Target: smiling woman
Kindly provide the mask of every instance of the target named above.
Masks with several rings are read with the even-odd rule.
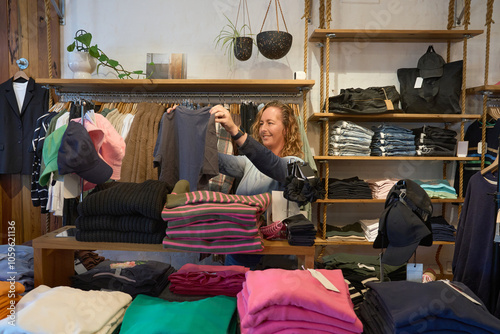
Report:
[[[215,121],[223,126],[233,138],[239,147],[240,156],[234,156],[219,153],[219,172],[240,179],[236,194],[241,195],[252,195],[270,192],[274,190],[284,190],[287,173],[288,162],[293,159],[301,160],[303,153],[298,125],[291,108],[287,105],[274,100],[267,104],[260,110],[252,127],[253,137],[241,131],[234,122],[228,110],[219,105],[212,108],[211,113],[215,115]],[[226,256],[226,265],[243,265],[252,269],[256,267],[262,256],[252,255],[235,254]]]

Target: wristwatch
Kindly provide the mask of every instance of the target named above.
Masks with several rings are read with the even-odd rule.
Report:
[[[245,133],[245,132],[240,129],[239,129],[237,134],[236,135],[232,135],[231,138],[236,141],[237,140],[242,137]]]

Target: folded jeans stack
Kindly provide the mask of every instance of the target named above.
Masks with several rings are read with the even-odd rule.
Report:
[[[456,228],[452,225],[449,224],[443,216],[438,216],[436,217],[431,217],[430,220],[432,230],[433,240],[436,241],[447,241],[454,242],[455,240]]]
[[[348,121],[337,121],[330,131],[329,150],[328,154],[332,156],[370,156],[370,145],[373,135],[373,131]]]
[[[415,137],[411,130],[403,128],[398,126],[392,125],[380,124],[382,125],[372,126],[374,134],[372,138],[371,149],[371,156],[414,156],[416,153],[416,149],[414,139]]]
[[[456,141],[457,132],[453,130],[430,126],[425,125],[421,128],[417,128],[412,130],[415,136],[416,154],[423,156],[454,156],[457,139]]]
[[[316,234],[316,230],[314,224],[302,214],[298,214],[284,219],[283,222],[287,229],[287,235],[289,245],[304,246],[313,246]]]

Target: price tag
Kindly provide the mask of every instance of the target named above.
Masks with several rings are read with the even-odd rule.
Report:
[[[407,266],[407,281],[417,282],[422,283],[423,271],[423,264],[421,263],[408,263]]]
[[[307,269],[311,274],[311,275],[319,281],[326,289],[336,292],[340,292],[325,276],[319,272],[313,269]]]
[[[417,89],[421,88],[423,84],[423,78],[421,77],[417,77],[414,85],[414,88]]]

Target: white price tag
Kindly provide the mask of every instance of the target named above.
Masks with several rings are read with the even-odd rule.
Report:
[[[422,283],[423,273],[423,264],[421,263],[408,263],[407,266],[407,281],[417,282]]]
[[[423,83],[423,78],[421,77],[417,77],[414,85],[414,88],[417,89],[421,88]]]
[[[325,276],[319,272],[313,269],[307,269],[311,274],[311,275],[319,281],[326,289],[336,292],[340,292]]]

